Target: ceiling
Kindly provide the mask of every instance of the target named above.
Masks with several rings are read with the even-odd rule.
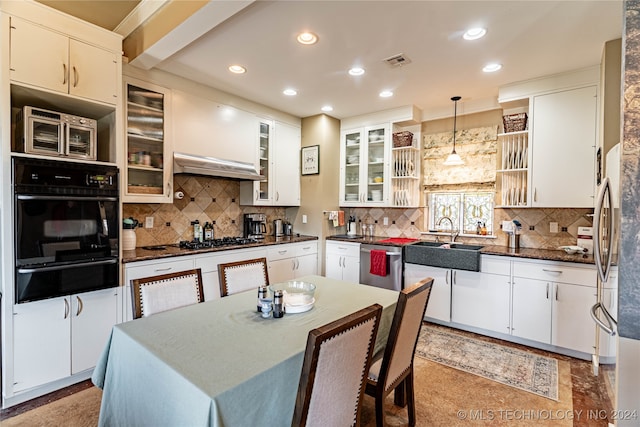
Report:
[[[497,107],[498,89],[501,85],[595,65],[600,63],[604,42],[622,37],[623,3],[619,1],[474,1],[246,1],[247,6],[223,19],[206,19],[206,7],[195,14],[187,29],[177,27],[162,40],[164,54],[152,66],[300,117],[319,115],[323,105],[333,105],[332,117],[343,118],[413,104],[423,109],[423,120],[453,115],[452,96],[461,95],[457,113],[463,114]],[[76,2],[42,1],[54,7],[59,3],[74,3],[78,12],[69,12],[82,18],[80,11],[93,8],[94,3],[121,4],[124,18],[138,1]],[[478,26],[487,27],[487,35],[480,40],[466,41],[461,37],[464,30]],[[316,45],[304,46],[296,42],[296,34],[305,30],[314,32],[320,38]],[[392,68],[383,59],[403,53],[412,63]],[[113,22],[101,23],[102,14],[92,12],[86,20],[113,30]],[[485,73],[480,69],[489,62],[500,62],[504,68],[494,73]],[[226,68],[232,64],[241,64],[247,68],[247,74],[232,75]],[[353,65],[367,70],[363,76],[351,77],[347,72]],[[299,93],[292,98],[281,93],[286,88],[294,88]],[[382,99],[378,95],[381,90],[392,90],[395,96]],[[231,2],[215,1],[210,3],[218,8]]]

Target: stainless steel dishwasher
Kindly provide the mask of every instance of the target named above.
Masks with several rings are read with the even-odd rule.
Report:
[[[402,270],[403,266],[402,253],[402,246],[396,246],[361,244],[360,249],[360,283],[369,285],[398,291],[402,290]],[[387,272],[386,276],[375,275],[370,273],[371,250],[386,250],[386,258]]]

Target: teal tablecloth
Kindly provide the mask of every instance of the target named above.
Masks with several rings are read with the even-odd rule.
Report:
[[[103,389],[99,426],[216,426],[237,427],[267,425],[272,426],[290,426],[292,417],[307,337],[309,331],[374,303],[380,303],[384,308],[375,349],[382,349],[387,338],[398,294],[394,291],[314,276],[299,279],[316,284],[315,305],[311,312],[288,314],[279,319],[263,319],[256,311],[257,292],[247,292],[154,315],[115,326],[92,377],[94,384]]]

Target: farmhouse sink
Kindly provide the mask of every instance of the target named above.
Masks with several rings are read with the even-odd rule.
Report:
[[[405,246],[405,255],[404,259],[405,263],[416,264],[437,267],[463,270],[474,271],[480,271],[480,251],[483,246],[454,243],[446,244],[435,242],[416,242],[416,243]]]

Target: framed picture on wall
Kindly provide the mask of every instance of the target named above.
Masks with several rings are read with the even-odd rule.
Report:
[[[315,145],[313,146],[303,147],[301,151],[301,174],[306,175],[319,174],[319,145]]]

